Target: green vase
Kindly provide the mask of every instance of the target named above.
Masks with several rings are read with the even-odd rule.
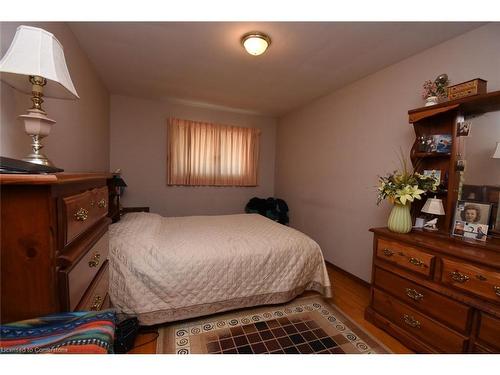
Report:
[[[404,204],[406,205],[398,204],[394,204],[388,220],[388,226],[389,230],[399,233],[407,233],[411,231],[412,227],[412,223],[410,211],[411,203]]]

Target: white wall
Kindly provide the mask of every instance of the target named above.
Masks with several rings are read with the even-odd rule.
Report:
[[[420,53],[351,84],[279,119],[277,136],[276,195],[286,200],[290,207],[291,225],[308,234],[320,244],[327,260],[365,280],[370,280],[372,257],[372,235],[367,229],[386,225],[390,205],[376,206],[376,193],[377,177],[398,167],[397,152],[400,147],[408,154],[414,139],[413,127],[408,123],[407,110],[424,105],[420,95],[422,83],[442,73],[447,73],[454,84],[478,77],[488,80],[488,91],[500,90],[500,23],[486,25]],[[500,113],[489,114],[490,119],[500,125]]]
[[[496,146],[496,142],[500,142],[500,117],[497,112],[491,112],[470,120],[472,124],[470,135],[462,139],[466,165],[464,183],[472,185],[500,185],[500,160],[492,158]]]
[[[149,206],[153,212],[168,216],[210,215],[240,213],[244,211],[244,207],[248,200],[255,196],[268,198],[274,194],[275,133],[276,122],[274,118],[199,107],[166,100],[151,100],[111,95],[111,169],[121,168],[123,177],[128,186],[122,200],[124,206]],[[166,185],[166,120],[170,117],[174,117],[199,121],[205,121],[247,127],[261,128],[259,172],[258,187],[187,187]]]
[[[0,26],[0,56],[4,55],[11,43],[17,27],[22,24],[42,28],[54,34],[63,46],[67,65],[72,79],[81,99],[74,101],[45,98],[43,106],[49,117],[58,122],[52,128],[50,135],[42,141],[45,146],[43,151],[55,165],[70,172],[109,171],[109,94],[74,35],[65,23],[58,22],[30,23],[24,22],[20,23],[2,22]],[[19,92],[1,82],[0,91],[0,155],[19,159],[31,152],[31,138],[25,134],[23,122],[18,119],[18,115],[25,114],[27,109],[31,107],[30,96]]]

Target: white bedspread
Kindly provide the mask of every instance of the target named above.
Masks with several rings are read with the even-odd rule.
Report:
[[[117,223],[110,226],[110,297],[113,304],[118,310],[124,313],[137,315],[142,325],[149,325],[190,318],[243,307],[285,302],[306,290],[315,290],[330,297],[330,283],[319,245],[303,233],[256,214],[227,215],[223,216],[165,217],[148,213],[132,213],[126,215]]]

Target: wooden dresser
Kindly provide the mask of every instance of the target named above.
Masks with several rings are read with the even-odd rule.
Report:
[[[112,175],[104,174],[63,174],[45,175],[0,175],[1,192],[1,322],[3,323],[36,317],[56,312],[79,310],[98,310],[108,306],[108,266],[107,262],[108,246],[108,226],[111,221],[108,217],[108,195],[107,180]]]
[[[500,352],[500,239],[490,239],[485,243],[469,241],[451,237],[445,233],[438,234],[415,230],[408,234],[399,234],[391,232],[385,228],[370,229],[374,234],[374,245],[371,302],[365,313],[366,319],[393,335],[410,348],[418,352],[431,353],[485,353]]]

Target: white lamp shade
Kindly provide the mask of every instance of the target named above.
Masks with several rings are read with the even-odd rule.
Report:
[[[492,156],[492,158],[495,158],[500,159],[500,142],[498,142],[497,141],[495,150]]]
[[[430,214],[439,215],[445,215],[443,204],[441,199],[433,198],[428,198],[424,205],[424,206],[421,210],[422,212]]]
[[[32,85],[27,76],[33,75],[42,77],[46,79],[47,83],[43,90],[44,96],[48,97],[64,99],[74,99],[79,98],[70,76],[65,60],[63,48],[54,35],[42,29],[22,25],[17,28],[13,41],[6,53],[0,61],[0,76],[1,80],[18,90],[25,93],[31,93],[32,89]]]

